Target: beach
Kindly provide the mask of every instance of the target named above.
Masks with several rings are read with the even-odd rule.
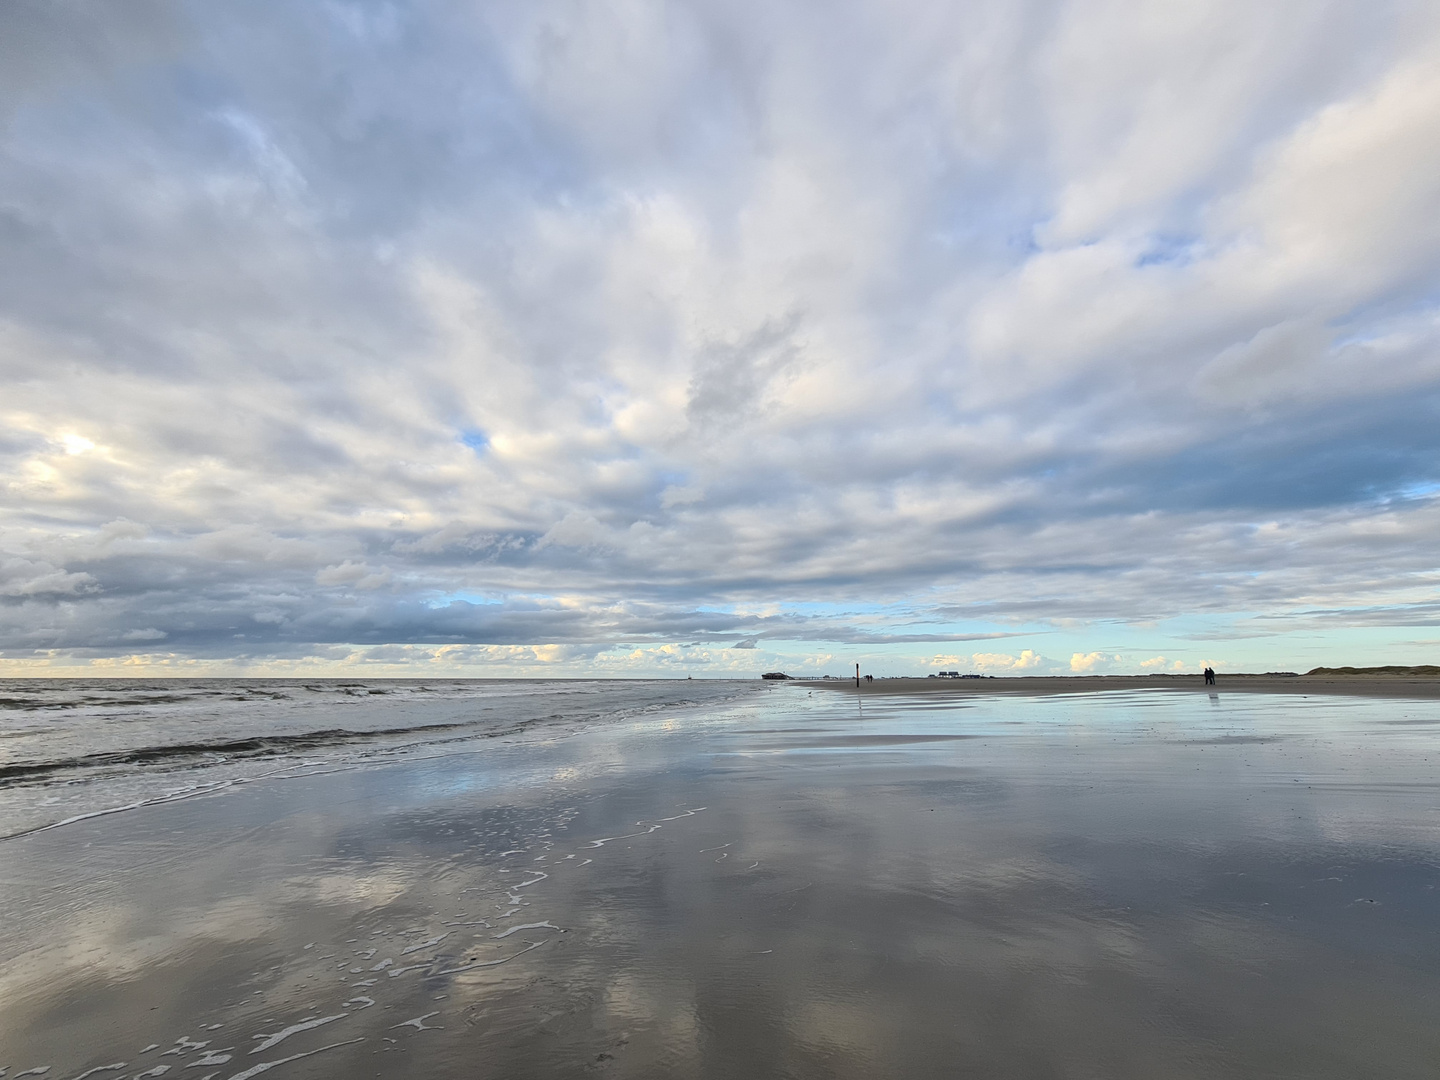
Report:
[[[170,755],[161,778],[107,743],[120,762],[14,774],[4,789],[11,837],[0,844],[0,1068],[19,1075],[175,1078],[703,1076],[896,1077],[1430,1077],[1439,1054],[1440,947],[1433,930],[1440,911],[1440,706],[1430,700],[1316,692],[1231,693],[1224,675],[1214,695],[1095,685],[1063,693],[999,692],[997,680],[917,680],[920,692],[880,680],[863,688],[761,683],[438,688],[434,701],[396,684],[353,684],[330,698],[280,682],[247,687],[287,697],[268,714],[294,741],[264,753]],[[119,731],[125,708],[148,710],[148,741],[180,722],[146,705],[104,707]],[[229,690],[173,709],[242,707]],[[325,723],[329,741],[306,738],[308,721]],[[427,724],[396,725],[396,711],[427,717]],[[42,745],[31,708],[26,746]]]
[[[1356,675],[1338,674],[1243,674],[1221,674],[1214,685],[1206,685],[1199,675],[1168,675],[1126,676],[1122,675],[954,678],[882,677],[866,683],[863,679],[858,689],[866,694],[1014,694],[1034,696],[1122,691],[1149,691],[1183,693],[1255,693],[1306,696],[1311,694],[1427,700],[1440,698],[1440,676],[1430,674]],[[807,686],[856,691],[854,678],[803,679]]]

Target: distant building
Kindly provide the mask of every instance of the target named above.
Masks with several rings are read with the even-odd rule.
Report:
[[[791,677],[782,672],[771,672],[762,674],[762,679],[767,680],[789,680]]]

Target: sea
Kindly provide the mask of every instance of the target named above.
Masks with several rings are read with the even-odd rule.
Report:
[[[548,738],[655,714],[691,711],[766,689],[759,681],[697,680],[230,680],[0,680],[0,839],[146,806],[218,794],[234,786],[454,752],[500,737]]]

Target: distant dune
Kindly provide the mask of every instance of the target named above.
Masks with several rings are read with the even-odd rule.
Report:
[[[1405,666],[1390,665],[1386,666],[1355,668],[1347,666],[1334,668],[1318,667],[1307,672],[1306,676],[1391,676],[1414,677],[1440,677],[1440,666],[1433,665]]]

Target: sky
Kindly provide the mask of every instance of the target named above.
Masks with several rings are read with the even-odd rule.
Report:
[[[965,0],[230,2],[8,0],[0,10],[0,675],[751,677],[762,671],[1035,674],[1304,670],[1317,666],[1434,663],[1440,655],[1440,4],[1394,0]]]

